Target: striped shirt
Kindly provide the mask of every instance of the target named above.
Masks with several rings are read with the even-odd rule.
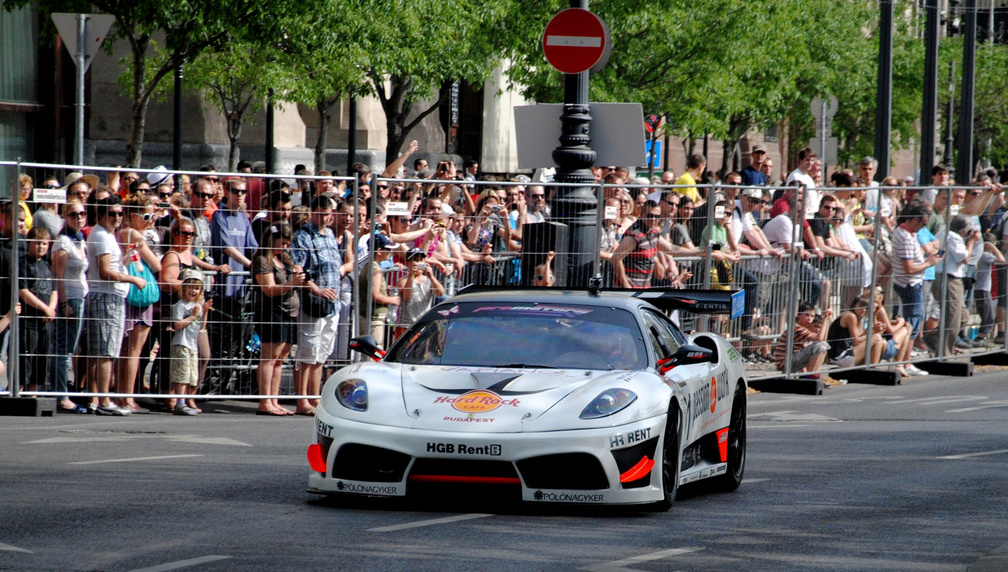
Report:
[[[799,351],[805,347],[808,342],[818,341],[817,335],[810,330],[804,327],[799,324],[795,324],[794,331],[793,345],[791,351],[792,354]],[[786,348],[788,332],[786,329],[777,340],[774,346],[773,357],[779,369],[784,369],[785,361],[787,355]]]
[[[655,259],[658,249],[659,229],[649,229],[643,220],[638,220],[624,233],[624,238],[629,237],[635,241],[635,248],[623,260],[626,276],[631,288],[640,289],[650,288],[651,281],[655,266]]]

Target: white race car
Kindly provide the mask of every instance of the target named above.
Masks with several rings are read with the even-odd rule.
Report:
[[[547,289],[463,293],[433,308],[395,343],[383,357],[371,337],[355,338],[350,346],[378,360],[346,366],[327,379],[316,414],[314,442],[308,447],[310,493],[400,497],[429,485],[477,485],[514,490],[516,497],[531,503],[648,504],[660,509],[669,509],[680,485],[708,478],[717,490],[736,490],[744,475],[746,442],[746,383],[740,356],[725,339],[708,333],[685,336],[658,307],[727,314],[740,308],[742,292],[686,291],[587,292]]]

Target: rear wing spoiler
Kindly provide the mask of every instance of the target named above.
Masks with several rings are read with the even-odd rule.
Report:
[[[645,300],[663,310],[681,310],[699,314],[729,314],[730,318],[736,318],[744,314],[745,302],[745,290],[737,290],[671,289],[648,289],[644,290],[624,289],[603,289],[607,292],[619,292]]]
[[[591,288],[590,292],[594,294],[605,292],[619,293],[645,300],[664,311],[681,310],[697,314],[728,314],[732,319],[744,315],[745,301],[745,290],[683,289],[651,289]],[[556,289],[551,287],[509,287],[468,285],[458,293],[491,290],[551,290]]]

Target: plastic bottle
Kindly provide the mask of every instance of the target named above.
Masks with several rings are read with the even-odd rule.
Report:
[[[257,332],[253,332],[252,336],[246,345],[246,350],[250,353],[255,353],[261,350],[261,340]]]

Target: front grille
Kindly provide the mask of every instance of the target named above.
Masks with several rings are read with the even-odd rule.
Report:
[[[333,464],[333,478],[357,481],[376,482],[401,482],[411,458],[409,455],[386,449],[360,444],[347,444],[340,447]]]
[[[410,471],[410,480],[417,480],[462,479],[486,480],[486,482],[505,481],[517,481],[518,475],[512,463],[504,461],[489,461],[469,460],[418,458]]]
[[[541,489],[594,490],[609,489],[609,484],[599,460],[593,455],[585,453],[570,453],[529,458],[517,462],[518,469],[527,487]]]

